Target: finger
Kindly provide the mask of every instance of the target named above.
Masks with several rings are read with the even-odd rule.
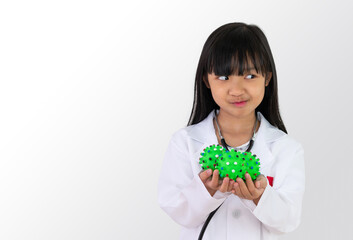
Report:
[[[255,187],[250,175],[248,174],[250,173],[246,173],[245,176],[246,180],[246,184],[249,192],[252,197],[256,197],[257,191],[257,189]]]
[[[232,193],[236,195],[241,198],[245,198],[241,192],[239,186],[240,185],[236,182],[234,182]]]
[[[227,192],[231,192],[233,188],[234,180],[232,179],[230,179],[228,186]]]
[[[265,188],[263,186],[267,183],[265,182],[261,179],[262,180],[256,180],[255,183],[256,188],[258,189]]]
[[[201,181],[205,183],[208,178],[212,175],[212,169],[207,169],[209,170],[204,171],[199,174],[199,176],[201,180]]]
[[[258,189],[261,188],[266,188],[267,184],[267,178],[263,175],[262,174],[260,175],[256,178],[256,180],[255,184]]]
[[[238,176],[237,181],[239,185],[240,190],[243,195],[246,199],[252,199],[252,197],[249,192],[247,186],[246,186],[244,181],[240,178]]]
[[[213,189],[217,189],[219,185],[219,170],[215,169],[217,170],[214,170],[211,182],[210,181],[210,185]]]
[[[266,177],[262,174],[261,174],[257,176],[256,181],[259,181],[264,179],[265,181],[266,179]]]
[[[228,190],[229,178],[230,177],[225,177],[223,180],[222,184],[219,190],[220,191],[224,193],[225,192]]]

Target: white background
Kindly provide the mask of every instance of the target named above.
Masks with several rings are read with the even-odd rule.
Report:
[[[157,205],[157,183],[164,153],[172,133],[187,124],[191,113],[194,81],[198,60],[204,43],[211,32],[223,24],[236,21],[257,24],[266,34],[273,53],[278,73],[279,97],[281,113],[289,134],[304,145],[307,180],[302,222],[299,228],[281,239],[352,239],[353,231],[351,225],[352,209],[352,102],[353,10],[351,1],[185,1],[1,1],[0,6],[0,240],[35,239],[178,239],[179,227]]]

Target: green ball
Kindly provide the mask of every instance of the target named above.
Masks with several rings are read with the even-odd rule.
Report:
[[[203,151],[200,155],[202,156],[198,159],[200,160],[199,163],[204,170],[211,169],[214,171],[216,168],[217,170],[217,160],[220,155],[222,155],[223,149],[224,149],[222,146],[218,145],[211,145],[203,150]]]
[[[220,178],[228,177],[236,181],[237,177],[242,178],[245,182],[245,173],[247,172],[251,177],[254,181],[260,174],[259,170],[260,166],[260,161],[258,157],[250,152],[239,152],[233,149],[229,151],[219,145],[211,145],[203,150],[199,162],[203,170],[211,169],[213,170],[218,169],[220,174]]]
[[[247,159],[246,162],[247,171],[253,180],[254,180],[261,174],[260,171],[260,160],[257,156],[247,152],[244,153],[248,154],[244,157]]]
[[[242,154],[241,154],[233,149],[229,150],[231,151],[225,151],[223,155],[223,158],[218,159],[219,170],[220,176],[221,178],[228,177],[232,179],[236,180],[237,177],[245,179],[246,168],[246,164]]]

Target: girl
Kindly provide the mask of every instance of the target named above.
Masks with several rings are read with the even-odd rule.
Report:
[[[265,35],[257,26],[240,23],[229,23],[218,28],[209,36],[203,48],[196,73],[194,103],[188,125],[175,132],[171,138],[165,155],[158,187],[158,198],[160,206],[171,218],[182,226],[181,239],[207,239],[216,240],[247,239],[276,239],[281,234],[292,231],[297,228],[300,222],[302,201],[305,187],[304,154],[302,145],[287,135],[286,129],[280,115],[278,101],[276,69],[271,51]],[[207,147],[214,144],[222,145],[228,149],[234,149],[238,151],[250,151],[260,159],[260,176],[253,182],[247,173],[245,182],[238,177],[235,182],[227,177],[220,179],[218,170],[203,171],[199,163],[200,153]]]

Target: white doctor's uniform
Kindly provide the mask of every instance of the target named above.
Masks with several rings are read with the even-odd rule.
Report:
[[[250,200],[242,199],[231,193],[216,192],[213,197],[209,193],[198,176],[202,169],[199,163],[200,154],[204,148],[218,143],[213,123],[214,110],[205,119],[197,124],[182,128],[175,132],[171,138],[165,154],[158,185],[158,201],[161,208],[176,222],[182,226],[180,240],[193,240],[197,239],[204,223],[210,213],[223,203],[211,220],[203,236],[203,240],[231,240],[235,239],[248,240],[262,240],[277,239],[281,234],[295,230],[300,224],[302,203],[305,186],[304,152],[302,145],[277,128],[271,125],[260,112],[256,113],[261,123],[251,152],[257,155],[260,160],[260,172],[267,177],[273,177],[273,187],[267,179],[267,186],[257,206]]]

